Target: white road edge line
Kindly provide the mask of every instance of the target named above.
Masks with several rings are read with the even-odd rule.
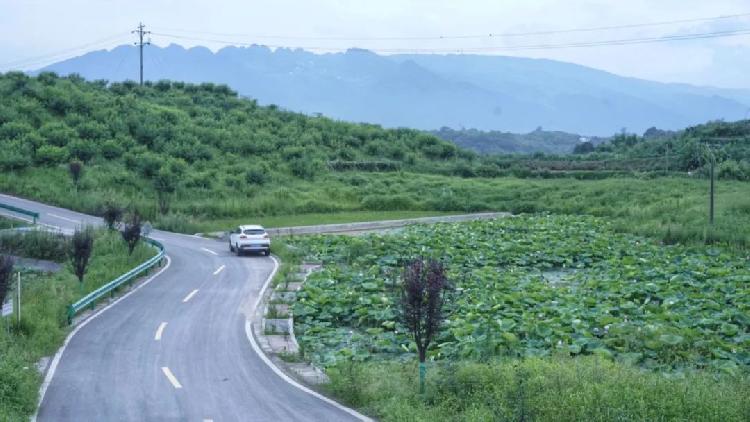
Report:
[[[194,295],[198,293],[199,289],[196,289],[191,292],[184,298],[182,302],[185,303],[189,301]]]
[[[36,413],[32,416],[31,421],[35,422],[37,418],[37,414],[43,402],[47,388],[50,384],[55,373],[56,369],[67,346],[78,331],[87,325],[91,321],[103,313],[131,295],[152,281],[170,267],[171,263],[170,257],[166,255],[167,264],[155,274],[133,289],[110,304],[95,313],[86,319],[73,329],[66,338],[63,345],[57,351],[51,363],[40,389],[39,398]]]
[[[181,385],[168,367],[161,367],[162,371],[167,378],[168,379],[175,389],[181,389],[183,385]]]
[[[66,217],[60,216],[56,214],[51,213],[47,213],[49,216],[63,220],[68,222],[77,223],[81,223],[82,221],[71,219]]]
[[[374,422],[372,419],[327,397],[316,392],[292,379],[272,362],[258,345],[254,337],[251,321],[246,316],[245,327],[245,333],[251,345],[255,352],[268,367],[276,373],[282,380],[304,392],[313,396],[345,412],[362,421],[369,422]],[[250,316],[254,315],[259,306],[265,292],[271,283],[272,280],[279,268],[279,262],[274,255],[270,257],[274,262],[274,268],[261,289],[257,299],[252,309]]]
[[[162,322],[159,326],[155,334],[154,340],[156,341],[160,341],[162,337],[163,332],[166,327],[168,323],[166,322]]]
[[[202,246],[201,250],[205,251],[214,255],[218,255],[219,254],[214,251],[203,247]]]
[[[225,265],[222,265],[212,274],[217,275],[225,269]]]

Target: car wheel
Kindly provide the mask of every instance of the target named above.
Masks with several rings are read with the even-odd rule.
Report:
[[[234,246],[230,243],[229,242],[229,246],[230,252],[234,252],[235,250]]]
[[[270,250],[265,250],[264,253],[265,256],[269,256],[270,254]]]
[[[242,252],[238,245],[235,245],[235,251],[237,255],[237,256],[241,256]]]

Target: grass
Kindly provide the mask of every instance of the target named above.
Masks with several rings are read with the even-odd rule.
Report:
[[[443,364],[429,363],[426,395],[420,396],[418,392],[418,372],[415,364],[394,362],[342,363],[326,372],[331,380],[327,390],[348,404],[384,421],[487,421],[491,420],[514,421],[662,421],[667,420],[724,421],[746,421],[750,415],[750,377],[718,376],[700,372],[684,374],[681,378],[669,378],[657,373],[645,372],[635,368],[594,358],[576,359],[554,357],[496,361],[487,363],[464,362]]]
[[[0,216],[0,230],[7,229],[22,227],[28,226],[29,224],[23,221],[6,217]]]
[[[21,195],[68,208],[96,214],[107,197],[115,196],[122,204],[132,203],[143,211],[161,229],[187,233],[225,230],[239,223],[258,222],[270,227],[412,217],[429,215],[486,211],[507,211],[515,213],[547,212],[574,215],[587,214],[605,218],[613,222],[619,230],[644,235],[669,243],[720,243],[746,248],[750,245],[750,182],[718,181],[717,186],[715,225],[708,225],[708,181],[700,178],[678,177],[620,177],[600,180],[492,178],[466,178],[404,172],[382,173],[334,173],[320,176],[316,181],[292,180],[280,181],[249,192],[223,189],[205,190],[179,190],[174,196],[169,215],[157,216],[155,201],[143,195],[147,186],[115,192],[105,186],[96,186],[91,180],[107,179],[107,166],[90,168],[80,193],[69,195],[70,188],[58,181],[67,177],[63,168],[42,168],[31,171],[10,172],[0,180],[0,190]]]
[[[154,255],[155,251],[143,243],[138,246],[132,256],[128,256],[126,246],[117,233],[98,231],[96,237],[95,244],[90,266],[83,285],[79,283],[68,267],[55,274],[28,272],[22,273],[22,318],[20,324],[9,318],[10,334],[3,327],[0,331],[0,404],[0,420],[6,421],[27,420],[36,408],[37,396],[41,378],[34,366],[41,357],[52,355],[62,343],[69,330],[66,320],[66,306],[91,291],[134,267]]]

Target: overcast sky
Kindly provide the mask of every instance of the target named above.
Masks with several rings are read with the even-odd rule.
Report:
[[[556,59],[585,65],[623,75],[667,82],[684,82],[699,85],[750,88],[750,34],[730,37],[619,46],[509,50],[509,46],[530,46],[655,37],[750,29],[750,16],[736,18],[643,27],[543,35],[503,36],[487,34],[522,33],[705,18],[750,13],[750,0],[401,0],[271,0],[267,1],[235,0],[152,0],[148,1],[96,0],[0,0],[0,72],[13,68],[32,69],[95,49],[109,48],[135,40],[129,32],[142,20],[153,33],[153,44],[165,46],[174,42],[185,46],[204,45],[216,50],[224,44],[207,40],[314,48],[324,51],[360,47],[383,51],[406,50],[471,51],[479,48],[481,54],[499,54]],[[481,35],[467,38],[451,38],[465,35]]]

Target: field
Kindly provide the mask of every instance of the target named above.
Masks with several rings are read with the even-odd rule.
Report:
[[[717,184],[716,221],[712,227],[708,223],[708,184],[706,180],[683,177],[641,178],[630,177],[599,180],[554,179],[480,178],[467,179],[447,176],[405,173],[358,173],[354,172],[322,176],[315,182],[297,181],[283,185],[270,184],[249,194],[233,195],[231,190],[198,190],[175,195],[168,215],[155,217],[156,226],[169,230],[190,233],[226,230],[239,222],[260,221],[270,226],[316,224],[368,219],[374,217],[397,218],[445,212],[509,211],[514,213],[545,212],[574,215],[584,214],[607,218],[617,230],[633,232],[671,243],[724,243],[743,248],[750,245],[750,186],[747,182],[723,181]],[[155,211],[156,203],[143,194],[151,188],[146,184],[118,193],[105,186],[98,187],[89,181],[118,177],[116,168],[109,172],[109,166],[90,168],[83,182],[86,188],[72,195],[72,187],[58,182],[67,177],[65,168],[42,169],[9,173],[0,178],[0,190],[98,215],[104,202],[114,195],[122,203],[130,203],[143,210]]]
[[[291,242],[311,260],[323,262],[325,268],[309,277],[294,306],[295,330],[305,357],[329,370],[335,394],[388,420],[427,420],[446,411],[461,420],[483,420],[496,418],[518,420],[517,407],[518,382],[529,382],[529,412],[544,420],[552,420],[557,408],[563,420],[597,419],[606,420],[678,419],[703,414],[710,420],[740,420],[750,407],[746,397],[715,414],[713,404],[700,400],[689,407],[675,408],[680,403],[720,391],[748,391],[750,356],[750,269],[746,254],[722,247],[667,245],[639,236],[615,231],[613,225],[595,217],[532,215],[490,221],[410,227],[392,234],[358,236],[318,236],[297,238]],[[378,374],[389,373],[413,387],[415,346],[396,316],[397,282],[403,261],[416,256],[435,257],[446,264],[454,287],[448,298],[446,326],[427,356],[436,372],[432,379],[434,395],[427,403],[413,395],[407,387],[397,387],[404,395],[385,398],[396,386]],[[630,408],[630,402],[619,397],[639,390],[643,408]],[[536,373],[536,379],[519,381],[518,366]],[[561,394],[566,398],[559,402],[548,401]],[[460,409],[445,407],[451,402]]]
[[[82,296],[134,267],[155,254],[154,250],[142,244],[137,247],[132,256],[128,256],[126,246],[117,233],[99,231],[96,237],[93,256],[83,285],[81,285],[66,264],[59,273],[44,273],[22,270],[22,318],[20,324],[16,322],[15,317],[5,319],[0,330],[0,379],[2,383],[0,390],[0,420],[16,421],[25,420],[35,411],[39,387],[41,380],[35,365],[43,356],[51,356],[61,345],[68,332],[66,313],[67,306]],[[1,253],[17,253],[35,249],[34,244],[50,244],[63,242],[55,236],[36,235],[29,241],[35,243],[27,246],[18,241],[1,243]],[[63,260],[65,255],[59,253],[50,253],[39,258]],[[64,246],[57,245],[49,251],[64,251]]]
[[[645,238],[613,232],[608,223],[592,218],[549,216],[525,216],[490,221],[410,227],[396,234],[355,237],[303,237],[295,244],[310,253],[311,260],[322,260],[326,269],[310,276],[294,308],[299,337],[307,354],[325,365],[350,354],[399,356],[405,352],[414,353],[404,329],[396,322],[394,291],[404,260],[418,256],[435,257],[448,266],[455,289],[451,294],[448,307],[450,315],[443,335],[430,355],[435,359],[479,359],[497,356],[546,356],[560,351],[573,356],[592,354],[653,369],[674,370],[699,367],[734,372],[750,364],[750,272],[747,257],[717,248],[654,244]]]

